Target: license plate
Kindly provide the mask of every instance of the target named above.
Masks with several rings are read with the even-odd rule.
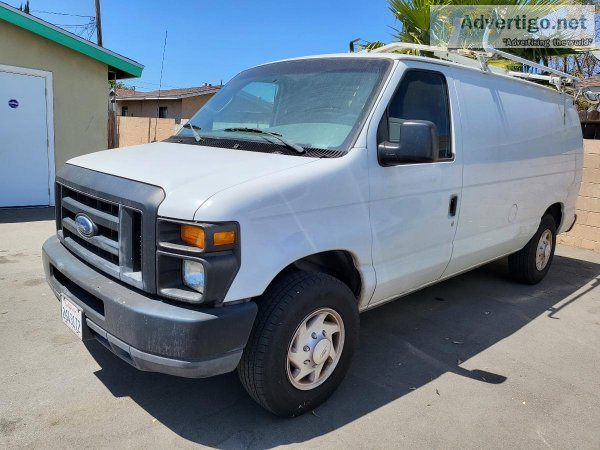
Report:
[[[62,321],[82,340],[82,322],[83,318],[82,309],[68,299],[67,295],[60,293],[61,307],[61,313]]]

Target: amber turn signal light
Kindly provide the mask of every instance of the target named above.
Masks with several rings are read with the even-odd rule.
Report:
[[[215,246],[219,246],[228,245],[234,244],[235,240],[235,231],[221,231],[219,232],[215,232],[213,236],[213,242]]]
[[[187,244],[198,248],[203,249],[205,245],[205,236],[204,229],[200,227],[191,225],[181,225],[180,234],[181,240]]]

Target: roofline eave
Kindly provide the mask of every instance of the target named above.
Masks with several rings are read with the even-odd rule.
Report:
[[[117,74],[120,72],[124,75],[118,78],[136,78],[141,76],[144,66],[137,62],[98,45],[36,17],[25,13],[3,2],[0,2],[0,19],[57,43],[105,64]]]

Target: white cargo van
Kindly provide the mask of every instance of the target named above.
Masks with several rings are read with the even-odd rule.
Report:
[[[204,106],[177,135],[163,142],[89,154],[70,160],[56,176],[56,234],[42,246],[48,283],[60,300],[63,321],[84,340],[94,338],[135,368],[187,377],[208,377],[237,369],[241,382],[255,401],[277,415],[294,416],[316,407],[334,391],[348,370],[359,332],[359,313],[506,255],[514,279],[528,284],[539,283],[550,270],[557,234],[572,227],[582,171],[582,135],[572,97],[547,86],[444,60],[389,53],[362,53],[309,57],[266,64],[241,72]]]

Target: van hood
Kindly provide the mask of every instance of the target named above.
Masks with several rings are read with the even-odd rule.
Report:
[[[159,142],[143,145],[97,152],[85,155],[69,160],[69,164],[112,175],[161,187],[167,196],[158,209],[161,216],[188,220],[192,220],[195,212],[205,201],[218,192],[253,179],[317,161],[319,158],[314,158],[228,149],[176,143]]]

